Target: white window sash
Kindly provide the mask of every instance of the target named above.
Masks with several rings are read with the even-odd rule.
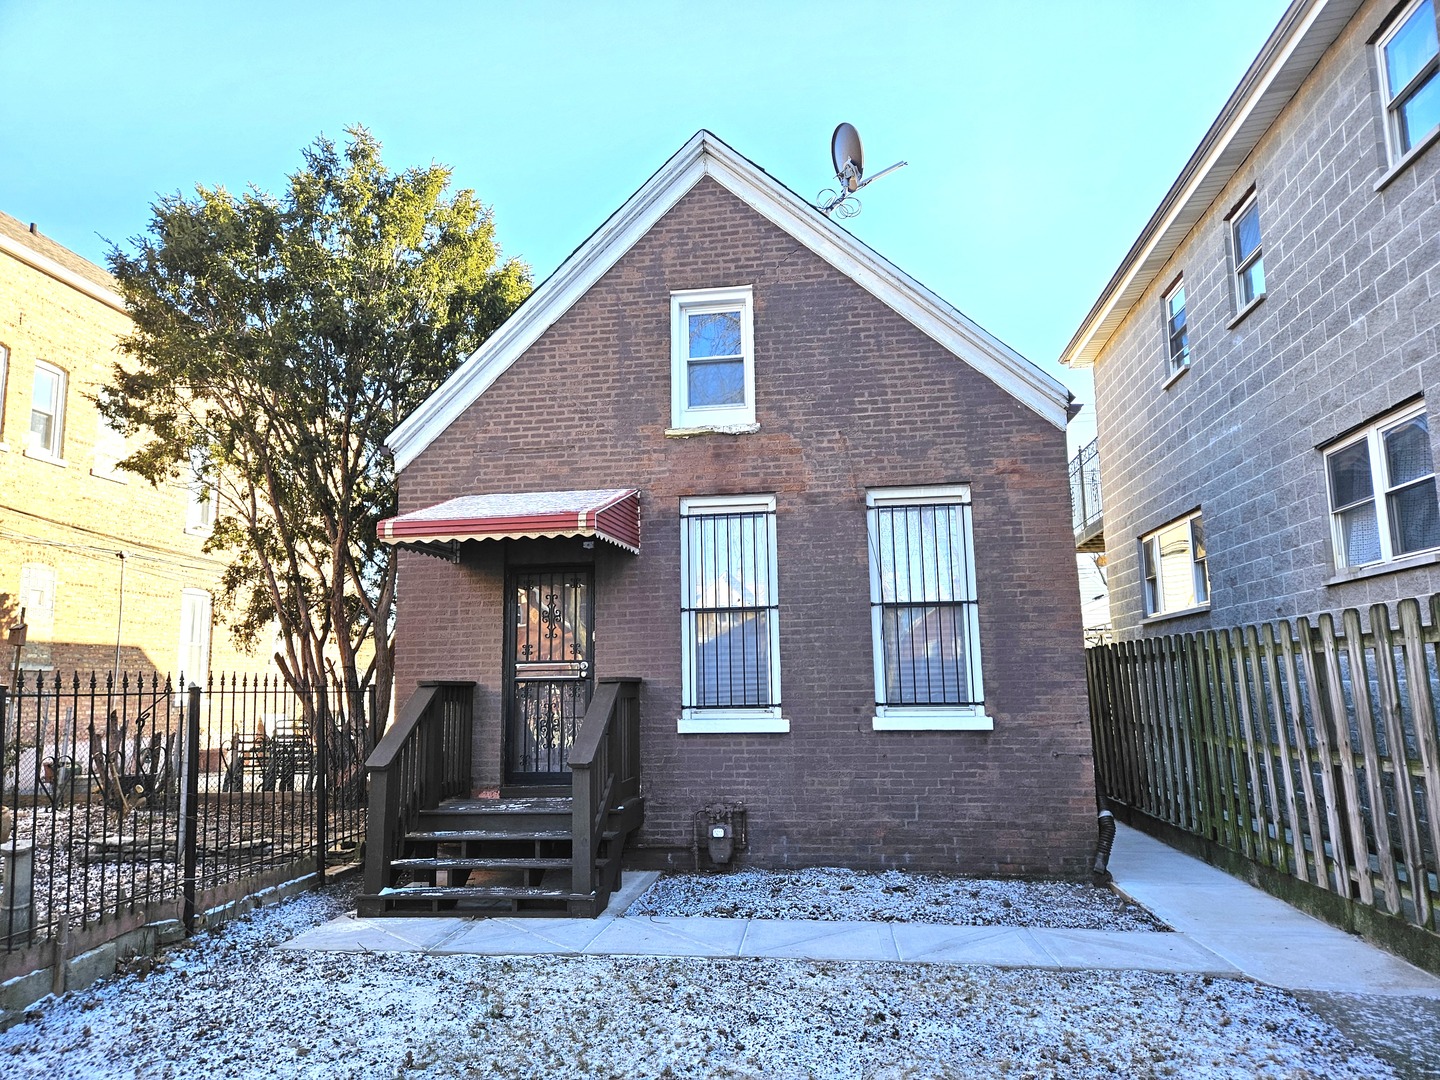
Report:
[[[682,712],[678,729],[681,733],[706,731],[751,732],[788,732],[788,722],[782,715],[780,651],[779,644],[778,565],[774,495],[751,495],[747,496],[695,496],[681,499],[681,656]],[[695,666],[697,646],[694,596],[696,555],[703,564],[704,552],[692,552],[690,521],[733,514],[764,514],[764,535],[758,539],[767,545],[765,586],[767,669],[767,706],[709,706],[696,704]]]
[[[948,556],[953,571],[957,565],[962,571],[960,585],[964,597],[942,603],[953,609],[963,628],[966,685],[962,690],[973,702],[937,704],[890,703],[884,625],[885,583],[882,565],[880,509],[956,505],[971,507],[971,493],[968,485],[932,485],[903,488],[877,489],[867,492],[867,530],[871,612],[873,678],[876,704],[873,730],[993,730],[993,720],[986,712],[978,613],[979,605],[974,557],[973,526],[969,512],[958,515],[959,527]],[[922,580],[928,580],[926,569],[921,567]]]
[[[672,326],[672,368],[671,373],[672,407],[671,425],[674,429],[727,427],[751,425],[755,420],[755,369],[753,323],[753,286],[683,291],[671,294]],[[688,401],[689,370],[690,366],[688,317],[696,314],[719,313],[738,310],[740,317],[744,399],[740,404],[701,406],[691,406]]]
[[[1426,548],[1400,553],[1395,550],[1389,498],[1394,492],[1426,482],[1435,485],[1436,475],[1433,470],[1428,476],[1413,478],[1400,484],[1391,483],[1385,445],[1385,434],[1426,414],[1425,407],[1420,405],[1381,418],[1351,437],[1325,448],[1323,460],[1327,498],[1330,507],[1331,537],[1337,571],[1379,565],[1437,550],[1437,548]],[[1362,442],[1365,446],[1370,468],[1371,490],[1369,499],[1359,499],[1343,505],[1337,504],[1330,467],[1331,457]],[[1352,561],[1347,543],[1344,514],[1368,503],[1373,504],[1379,555],[1373,560]]]

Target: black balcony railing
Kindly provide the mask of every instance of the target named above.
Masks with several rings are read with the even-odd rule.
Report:
[[[1069,464],[1069,479],[1072,508],[1072,524],[1077,544],[1099,531],[1103,518],[1103,511],[1097,441],[1093,440],[1078,452]]]

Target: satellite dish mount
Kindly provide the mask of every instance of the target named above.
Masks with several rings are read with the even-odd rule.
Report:
[[[902,161],[888,167],[868,178],[864,177],[864,156],[860,137],[854,126],[848,123],[840,123],[832,135],[832,162],[839,189],[828,189],[818,194],[819,210],[828,216],[833,215],[842,219],[852,217],[860,212],[861,206],[855,195],[862,188],[909,163]]]

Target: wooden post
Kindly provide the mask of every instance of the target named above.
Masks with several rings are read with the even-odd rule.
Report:
[[[1281,772],[1291,849],[1294,862],[1294,875],[1302,880],[1310,881],[1309,864],[1304,845],[1304,836],[1299,819],[1293,760],[1290,748],[1289,728],[1279,670],[1278,655],[1272,626],[1267,623],[1261,627],[1261,652],[1268,689],[1267,714],[1273,719]]]
[[[1430,909],[1427,868],[1424,864],[1410,772],[1406,736],[1400,710],[1400,697],[1389,611],[1383,603],[1371,606],[1370,616],[1378,683],[1380,712],[1393,772],[1396,814],[1406,866],[1406,873],[1411,889],[1415,924],[1430,929]]]
[[[1340,775],[1339,802],[1349,830],[1350,863],[1361,900],[1369,906],[1374,903],[1374,887],[1369,862],[1369,846],[1365,830],[1355,765],[1355,758],[1345,697],[1343,674],[1339,662],[1339,648],[1331,615],[1325,614],[1319,618],[1318,644],[1309,633],[1308,621],[1304,623],[1306,635],[1312,638],[1304,642],[1308,654],[1312,655],[1317,647],[1325,664],[1312,678],[1323,676],[1326,708],[1316,710],[1316,725],[1326,724],[1333,737]],[[1350,896],[1348,887],[1341,895]]]
[[[1435,724],[1425,722],[1436,717],[1435,704],[1430,688],[1427,654],[1419,604],[1415,600],[1408,599],[1400,601],[1399,610],[1403,645],[1406,657],[1407,683],[1417,735],[1417,744],[1423,773],[1422,780],[1432,852],[1440,861],[1440,747]],[[1432,598],[1431,641],[1440,638],[1440,594]]]
[[[1376,738],[1374,714],[1369,688],[1368,671],[1359,612],[1353,608],[1343,611],[1344,643],[1349,660],[1350,686],[1354,706],[1356,723],[1361,740],[1367,791],[1370,803],[1370,819],[1375,839],[1382,884],[1389,912],[1398,915],[1402,912],[1397,872],[1394,861],[1381,776],[1381,765]]]
[[[1349,865],[1346,856],[1346,837],[1341,823],[1344,817],[1343,796],[1336,785],[1334,775],[1336,764],[1332,746],[1332,728],[1320,689],[1323,678],[1322,669],[1316,664],[1314,634],[1308,619],[1299,618],[1296,625],[1307,692],[1308,712],[1316,743],[1316,753],[1326,825],[1330,840],[1333,875],[1333,891],[1347,899],[1351,894]],[[1323,864],[1323,848],[1317,850],[1318,860]]]
[[[1278,623],[1281,660],[1285,676],[1287,709],[1282,710],[1292,737],[1292,747],[1296,757],[1306,811],[1306,818],[1313,856],[1314,876],[1307,879],[1327,889],[1330,878],[1326,863],[1321,811],[1314,787],[1314,775],[1307,728],[1304,719],[1303,695],[1300,690],[1294,636],[1291,626],[1287,621]]]

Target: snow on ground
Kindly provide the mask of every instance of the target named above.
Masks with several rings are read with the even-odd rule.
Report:
[[[1068,972],[754,959],[427,956],[419,954],[305,954],[272,947],[351,905],[356,887],[350,882],[264,910],[95,987],[36,1005],[27,1021],[0,1035],[0,1071],[8,1080],[184,1076],[357,1078],[560,1077],[1067,1077],[1392,1077],[1389,1065],[1367,1055],[1284,992],[1242,981],[1131,972]]]
[[[834,868],[775,871],[745,868],[720,874],[675,874],[662,877],[626,911],[629,915],[697,916],[838,921],[874,921],[1136,931],[1169,929],[1144,910],[1110,890],[1073,882],[976,879],[891,871],[877,873]]]

